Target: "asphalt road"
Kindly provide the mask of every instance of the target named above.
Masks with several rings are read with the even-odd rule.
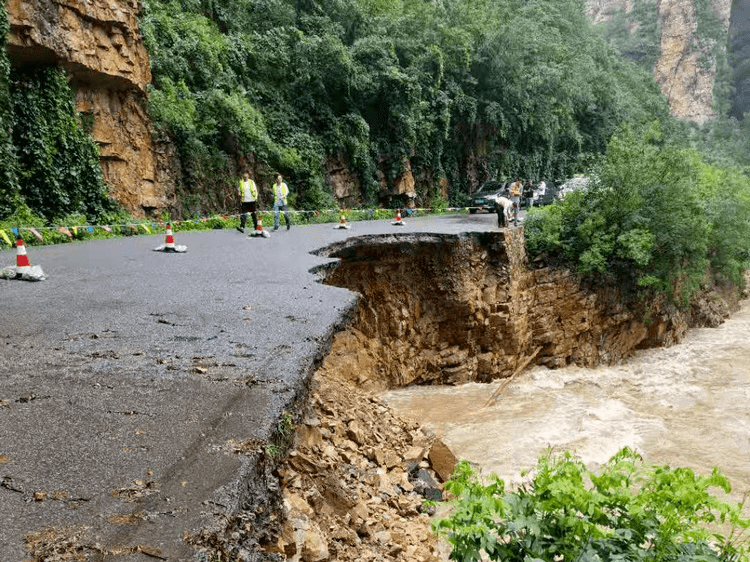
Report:
[[[27,249],[32,265],[41,265],[49,279],[36,283],[0,279],[0,560],[11,562],[29,557],[23,543],[33,544],[34,532],[47,531],[49,537],[78,537],[79,544],[100,544],[100,560],[154,560],[153,552],[168,560],[194,559],[193,550],[184,544],[183,535],[250,506],[265,484],[253,480],[258,456],[236,454],[238,446],[250,452],[264,446],[284,411],[296,408],[312,370],[357,298],[349,291],[319,284],[310,269],[328,261],[310,254],[312,250],[355,235],[401,232],[456,232],[497,229],[495,214],[409,219],[404,227],[391,226],[390,221],[356,222],[350,230],[337,230],[330,224],[292,227],[272,234],[269,239],[248,238],[235,231],[175,232],[176,242],[189,247],[185,255],[153,252],[164,236],[143,236]],[[15,264],[15,250],[0,251],[0,266]]]

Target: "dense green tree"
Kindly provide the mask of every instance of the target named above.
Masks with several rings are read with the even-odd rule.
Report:
[[[601,277],[621,284],[624,288],[639,292],[649,288],[665,294],[682,305],[704,284],[715,281],[742,285],[742,271],[749,266],[750,214],[750,181],[739,170],[708,164],[697,151],[666,140],[657,126],[641,136],[628,129],[612,138],[605,158],[596,169],[587,190],[574,193],[558,206],[532,212],[526,226],[527,244],[532,256],[543,255],[575,266],[581,273]]]
[[[619,58],[592,27],[579,0],[492,1],[486,0],[290,0],[230,2],[226,0],[149,0],[142,24],[151,55],[154,84],[151,106],[156,123],[176,140],[186,166],[183,193],[207,193],[204,177],[216,177],[217,168],[207,175],[198,169],[192,150],[223,153],[228,166],[223,172],[227,186],[235,171],[231,163],[248,154],[289,176],[297,189],[298,205],[307,201],[306,190],[323,191],[326,160],[343,156],[360,180],[365,202],[376,203],[380,181],[394,182],[408,158],[417,177],[449,178],[454,200],[460,200],[491,175],[564,176],[581,169],[602,154],[613,131],[622,122],[642,123],[658,118],[669,119],[666,103],[651,77]],[[239,98],[243,98],[264,126],[264,134],[226,136],[241,118]],[[217,90],[238,100],[229,112]],[[419,184],[426,199],[433,187],[429,182]],[[182,105],[197,109],[183,113],[177,109]],[[225,105],[219,112],[211,104]]]

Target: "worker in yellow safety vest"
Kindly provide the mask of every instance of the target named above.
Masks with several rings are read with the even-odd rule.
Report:
[[[287,208],[287,199],[289,194],[289,190],[287,184],[283,182],[282,174],[278,174],[275,182],[272,187],[274,198],[274,231],[278,230],[279,226],[279,211],[282,210],[284,214],[287,230],[289,230],[291,226],[289,215]]]
[[[243,170],[243,177],[239,179],[238,186],[238,193],[240,201],[240,225],[237,230],[244,233],[247,216],[247,212],[251,214],[254,230],[257,229],[257,205],[258,191],[255,182],[251,179],[249,169]]]

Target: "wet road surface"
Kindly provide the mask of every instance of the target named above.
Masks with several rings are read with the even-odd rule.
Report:
[[[406,227],[393,227],[389,221],[356,222],[350,230],[335,230],[331,224],[299,226],[273,233],[270,239],[250,239],[235,231],[175,232],[176,243],[188,246],[186,254],[166,254],[151,251],[164,240],[161,234],[27,249],[31,263],[42,266],[49,279],[39,283],[0,281],[0,560],[23,560],[24,534],[50,528],[63,537],[79,531],[81,542],[103,544],[102,560],[154,560],[153,552],[168,560],[189,560],[195,552],[183,542],[183,534],[210,525],[251,505],[267,492],[257,477],[258,450],[263,449],[284,411],[294,409],[305,392],[308,376],[357,297],[346,290],[319,284],[310,269],[327,261],[308,252],[333,242],[357,235],[415,231],[452,233],[496,229],[496,215],[405,219]],[[15,250],[0,251],[0,266],[15,263]],[[112,545],[122,545],[119,555]]]

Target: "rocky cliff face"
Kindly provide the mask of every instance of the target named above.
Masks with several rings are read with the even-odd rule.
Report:
[[[659,0],[659,20],[661,32],[661,52],[654,70],[654,74],[670,104],[673,115],[678,118],[701,124],[713,118],[713,90],[717,69],[716,61],[711,58],[711,44],[705,44],[698,32],[698,23],[696,15],[696,3],[682,0]],[[730,2],[726,0],[717,0],[712,3],[712,8],[726,31],[729,25]]]
[[[111,188],[111,194],[136,216],[165,207],[169,200],[159,176],[155,147],[149,129],[149,120],[144,108],[147,85],[151,79],[148,55],[139,30],[138,17],[140,6],[138,0],[8,0],[7,5],[11,29],[7,47],[13,65],[34,64],[55,64],[66,69],[76,94],[78,109],[93,118],[93,136],[100,146],[104,176]]]
[[[729,35],[729,63],[732,70],[735,90],[731,100],[732,104],[731,112],[734,117],[741,119],[750,109],[750,0],[733,0],[732,5],[732,11]]]
[[[587,12],[594,23],[607,23],[623,13],[628,16],[629,27],[628,32],[632,35],[642,26],[650,23],[649,18],[656,18],[656,35],[653,39],[657,48],[656,60],[653,68],[654,76],[669,101],[673,116],[678,118],[701,124],[714,118],[713,94],[717,71],[717,57],[725,54],[732,7],[731,0],[712,0],[709,7],[704,0],[587,0]]]

